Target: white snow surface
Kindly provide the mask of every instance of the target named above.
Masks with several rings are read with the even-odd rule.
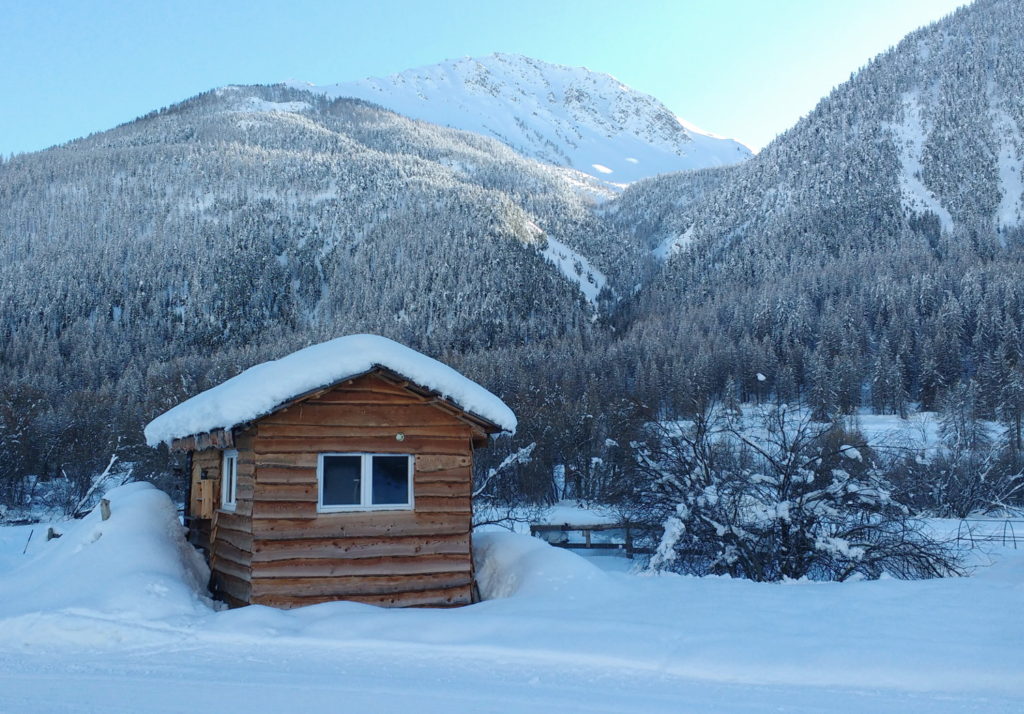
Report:
[[[607,283],[607,278],[602,272],[592,265],[586,257],[580,254],[564,243],[547,235],[546,246],[540,251],[545,259],[555,265],[564,276],[579,287],[584,296],[592,305],[596,306],[599,293]]]
[[[928,132],[922,114],[922,106],[916,95],[911,92],[903,96],[903,120],[901,124],[892,124],[891,129],[901,165],[901,171],[898,177],[904,211],[916,214],[931,212],[938,216],[943,231],[950,232],[953,228],[953,220],[948,210],[942,206],[935,194],[925,185],[922,177],[923,167],[922,161],[924,146]]]
[[[910,582],[887,579],[872,582],[763,584],[717,577],[637,576],[604,572],[577,556],[524,535],[477,531],[473,542],[483,603],[453,610],[390,610],[339,601],[284,612],[260,606],[227,611],[214,608],[201,588],[207,573],[185,542],[170,499],[146,484],[133,484],[110,491],[111,519],[103,522],[97,513],[57,526],[65,535],[51,542],[37,536],[21,556],[29,532],[45,526],[0,528],[0,687],[6,712],[164,712],[192,710],[196,700],[215,701],[227,711],[517,712],[548,706],[566,712],[792,711],[875,712],[1020,711],[1024,705],[1024,622],[1014,614],[1024,597],[1024,552],[996,548],[975,558],[981,565],[972,577]]]
[[[221,428],[227,429],[253,420],[271,412],[280,405],[298,396],[380,367],[390,369],[417,384],[437,392],[464,410],[487,420],[513,434],[518,423],[514,414],[498,397],[446,365],[389,339],[377,335],[359,334],[342,337],[305,348],[280,359],[257,365],[226,381],[181,403],[150,422],[145,429],[146,443],[153,447],[180,438]]]
[[[300,101],[284,102],[273,102],[254,97],[247,97],[243,105],[245,111],[259,112],[282,113],[295,113],[307,111],[312,108],[309,103]]]
[[[201,555],[186,540],[174,505],[166,494],[148,483],[138,482],[117,487],[104,494],[110,503],[111,515],[108,521],[103,521],[98,507],[81,520],[53,524],[62,537],[46,542],[46,526],[36,526],[28,556],[19,559],[7,553],[7,564],[16,565],[10,572],[0,571],[0,598],[3,618],[27,617],[42,611],[85,611],[110,614],[126,620],[157,620],[207,614],[214,604],[205,594],[209,571]],[[24,538],[13,545],[25,546],[30,528],[24,527]]]
[[[995,110],[992,118],[994,131],[999,142],[998,157],[998,172],[1000,183],[1001,198],[997,214],[997,226],[1001,229],[1018,227],[1024,220],[1024,138],[1019,127],[1012,117],[1003,110]]]
[[[388,76],[319,87],[290,80],[287,85],[333,97],[353,97],[369,101],[406,116],[495,138],[522,154],[544,162],[577,169],[604,181],[624,184],[661,173],[740,163],[753,155],[742,143],[705,132],[675,115],[655,98],[627,87],[613,77],[581,68],[552,64],[519,55],[499,53],[480,58],[461,58]]]
[[[694,229],[692,226],[681,234],[677,235],[670,235],[659,243],[651,252],[654,257],[663,262],[672,256],[686,249],[694,241]]]
[[[47,543],[39,531],[21,556],[30,528],[45,532],[45,526],[0,528],[0,687],[5,712],[165,712],[194,710],[196,701],[211,701],[226,712],[332,711],[372,712],[517,712],[548,708],[564,712],[796,711],[865,712],[1019,712],[1024,705],[1024,621],[1015,615],[1024,596],[1024,552],[997,548],[975,559],[980,565],[973,577],[911,582],[886,579],[871,582],[762,584],[720,577],[638,576],[602,571],[572,553],[523,535],[490,532],[474,534],[476,567],[484,603],[450,610],[390,610],[341,601],[287,611],[258,606],[226,611],[213,608],[199,585],[206,574],[187,549],[170,500],[150,487],[136,484],[110,491],[111,519],[103,522],[95,512],[83,520],[57,524],[64,537]]]

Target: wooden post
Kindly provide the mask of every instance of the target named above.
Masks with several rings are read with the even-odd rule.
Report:
[[[105,521],[109,519],[111,514],[110,503],[108,499],[101,499],[100,504],[101,519]]]

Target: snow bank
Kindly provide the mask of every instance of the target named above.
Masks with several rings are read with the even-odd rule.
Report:
[[[96,513],[69,527],[61,540],[33,544],[23,566],[0,574],[0,688],[8,711],[112,711],[172,711],[185,707],[180,691],[242,703],[237,707],[250,712],[337,708],[340,701],[353,711],[525,711],[541,704],[565,711],[760,711],[768,708],[813,711],[1021,711],[1024,700],[1024,621],[1015,616],[1024,595],[1024,551],[993,549],[994,565],[977,570],[975,577],[909,581],[768,584],[714,577],[630,576],[602,572],[574,554],[524,536],[493,532],[474,533],[477,572],[484,602],[466,608],[389,610],[355,603],[333,602],[287,611],[258,606],[215,612],[199,592],[206,575],[183,540],[167,497],[142,483],[111,491],[112,518],[104,523]],[[20,527],[7,537],[0,531],[0,550],[15,560],[28,534]]]
[[[505,532],[477,532],[474,536],[474,557],[478,587],[482,598],[486,600],[519,596],[549,596],[564,592],[607,588],[610,584],[609,576],[598,568],[576,554],[549,545],[540,539],[529,536]]]
[[[39,526],[33,538],[31,553],[22,564],[0,578],[0,618],[11,618],[35,613],[82,612],[135,620],[149,620],[209,613],[212,605],[205,593],[209,572],[200,554],[187,542],[174,505],[166,494],[147,483],[140,482],[117,487],[106,494],[111,510],[110,518],[103,522],[98,508],[81,520],[57,524],[56,529],[63,537],[45,542],[45,526]]]
[[[487,420],[509,432],[515,432],[517,421],[514,413],[496,396],[444,364],[389,339],[374,335],[363,334],[343,337],[308,347],[280,359],[256,365],[215,387],[193,397],[154,419],[145,429],[146,442],[152,447],[179,438],[245,423],[271,412],[280,405],[300,395],[369,371],[377,367],[385,367],[422,386],[437,392],[463,409]]]

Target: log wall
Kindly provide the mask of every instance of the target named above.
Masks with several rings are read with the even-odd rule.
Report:
[[[247,432],[233,436],[239,453],[238,509],[233,515],[213,508],[209,522],[210,556],[215,582],[231,604],[255,603],[287,608],[339,599],[389,606],[451,606],[472,603],[473,583],[471,536],[472,443],[486,437],[475,423],[463,419],[447,405],[410,391],[379,374],[370,374],[348,381],[262,418]],[[317,513],[317,468],[318,453],[357,452],[409,454],[414,455],[414,510]],[[215,497],[219,498],[220,449],[211,449],[193,454],[194,479],[202,467],[212,478]],[[192,514],[207,512],[209,502],[194,480]]]
[[[251,429],[235,435],[234,448],[238,449],[236,508],[234,512],[220,510],[222,450],[215,447],[192,453],[192,487],[190,540],[195,544],[206,549],[211,570],[211,586],[215,593],[234,606],[248,604],[251,597],[252,510],[255,475],[253,453],[254,434]],[[207,478],[201,478],[204,470]]]

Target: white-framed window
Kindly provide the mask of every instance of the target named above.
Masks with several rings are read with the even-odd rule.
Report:
[[[227,511],[235,511],[236,507],[237,489],[237,474],[238,450],[224,450],[222,459],[221,482],[221,509]]]
[[[323,453],[318,456],[317,474],[318,478],[318,512],[364,511],[369,510],[411,510],[413,506],[413,456],[406,454],[376,453]]]

